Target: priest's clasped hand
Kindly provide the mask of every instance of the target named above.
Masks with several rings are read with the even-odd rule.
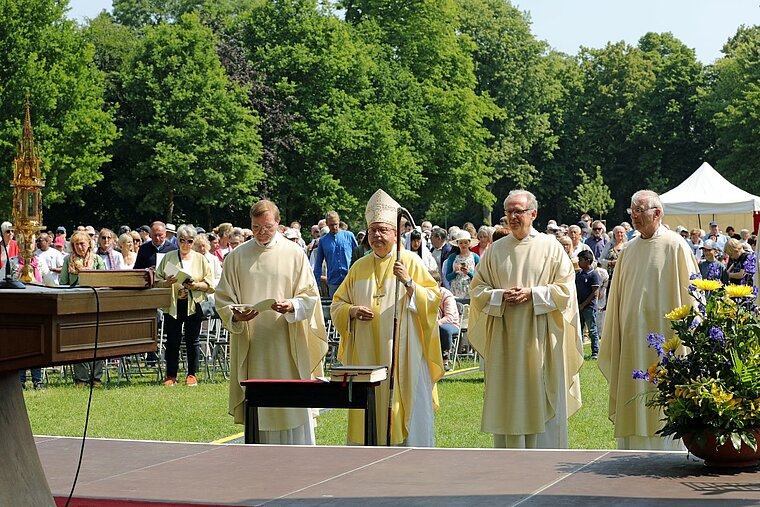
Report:
[[[503,296],[503,300],[509,305],[516,305],[521,304],[527,302],[531,299],[531,294],[532,292],[530,288],[513,287],[513,288],[505,290]]]
[[[293,303],[289,300],[285,299],[277,301],[271,305],[271,309],[279,313],[284,314],[289,313],[294,311]]]
[[[374,315],[373,311],[371,309],[364,306],[353,306],[349,311],[349,316],[354,319],[366,321],[373,319]]]

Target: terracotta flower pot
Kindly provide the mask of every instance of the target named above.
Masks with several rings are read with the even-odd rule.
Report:
[[[704,460],[706,466],[725,468],[745,468],[757,466],[760,459],[760,446],[755,452],[743,442],[739,452],[734,448],[730,439],[721,446],[716,449],[716,442],[715,435],[706,432],[704,448],[700,445],[694,433],[689,433],[683,436],[683,441],[690,453]],[[760,445],[760,430],[754,430],[753,434]]]

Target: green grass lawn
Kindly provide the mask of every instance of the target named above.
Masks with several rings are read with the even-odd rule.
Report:
[[[233,424],[232,419],[227,413],[227,381],[200,382],[197,388],[189,388],[181,384],[171,388],[156,385],[155,375],[134,377],[129,382],[113,383],[94,391],[88,433],[90,437],[202,442],[211,442],[242,432],[242,426]],[[483,389],[482,372],[476,372],[445,379],[439,383],[440,409],[436,415],[436,446],[441,447],[492,447],[491,436],[480,431]],[[33,433],[40,435],[82,436],[89,391],[61,381],[54,375],[49,375],[47,390],[41,391],[25,391],[25,398]],[[569,420],[570,448],[615,448],[611,424],[606,417],[607,385],[595,362],[587,360],[581,372],[583,408]],[[345,410],[331,410],[318,417],[317,440],[319,445],[344,445],[347,415]]]

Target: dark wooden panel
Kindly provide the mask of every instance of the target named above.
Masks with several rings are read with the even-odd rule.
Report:
[[[33,357],[41,357],[45,352],[45,327],[41,321],[33,322],[17,322],[5,320],[0,325],[0,335],[8,338],[6,339],[0,339],[0,361],[10,360],[27,359]]]
[[[27,286],[27,290],[0,290],[0,372],[25,368],[50,366],[93,359],[96,323],[98,324],[98,345],[97,358],[102,359],[156,350],[156,308],[168,306],[170,299],[170,289],[126,290],[98,289],[99,315],[96,319],[97,302],[92,289],[55,289]]]

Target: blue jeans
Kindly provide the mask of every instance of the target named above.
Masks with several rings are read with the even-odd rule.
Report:
[[[34,385],[42,384],[42,368],[30,368],[32,381]],[[23,385],[26,381],[26,370],[19,370],[19,375],[20,381]]]
[[[336,285],[330,284],[328,284],[328,294],[330,298],[332,298],[337,290],[339,288],[340,284],[334,284]]]
[[[453,345],[453,336],[459,332],[459,328],[452,324],[439,324],[439,333],[442,353],[444,359],[449,359],[449,353]]]
[[[587,326],[591,343],[592,356],[597,356],[599,349],[599,339],[596,321],[596,307],[588,306],[580,311],[581,329],[581,334],[585,326]]]

